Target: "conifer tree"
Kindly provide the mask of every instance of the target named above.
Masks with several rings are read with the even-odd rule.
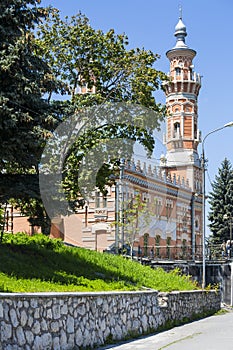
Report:
[[[1,142],[0,153],[0,201],[3,202],[14,199],[13,204],[21,206],[21,211],[25,212],[25,204],[35,203],[34,208],[40,208],[43,212],[41,216],[37,209],[36,217],[40,216],[43,223],[46,214],[41,203],[38,181],[38,167],[43,149],[45,143],[55,125],[55,118],[50,114],[51,106],[43,97],[46,92],[54,89],[56,84],[50,69],[46,62],[37,53],[38,49],[34,34],[35,27],[48,15],[49,9],[39,7],[40,0],[5,0],[0,2],[0,138]],[[34,216],[33,211],[26,213],[30,216]]]
[[[49,135],[54,122],[53,117],[49,115],[49,105],[42,97],[52,80],[47,64],[36,54],[36,46],[33,31],[36,25],[48,14],[48,10],[37,6],[41,0],[5,0],[0,2],[0,137],[1,141],[0,154],[0,172],[9,173],[15,173],[29,171],[33,168],[36,169],[40,158],[44,142]]]
[[[218,171],[218,175],[216,175],[215,180],[212,185],[212,192],[210,192],[209,197],[210,211],[208,217],[210,223],[209,227],[213,235],[212,240],[216,243],[221,243],[224,239],[225,241],[230,238],[230,234],[229,221],[224,218],[224,215],[230,219],[233,215],[233,171],[232,166],[229,160],[225,158],[220,167]]]

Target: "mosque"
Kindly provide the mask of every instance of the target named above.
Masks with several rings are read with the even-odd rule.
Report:
[[[166,134],[164,138],[164,142],[166,149],[166,154],[161,160],[159,166],[154,167],[148,163],[141,164],[141,160],[122,162],[119,179],[114,185],[108,188],[107,194],[103,196],[100,192],[96,191],[90,199],[78,211],[79,223],[72,224],[72,218],[63,218],[62,227],[64,234],[64,240],[72,244],[102,251],[107,249],[122,248],[131,240],[132,245],[132,237],[127,237],[124,211],[128,211],[124,207],[124,202],[131,201],[138,195],[143,203],[147,203],[149,210],[153,211],[151,219],[140,223],[140,217],[133,241],[134,254],[141,254],[145,256],[152,254],[157,257],[178,259],[183,258],[192,259],[200,257],[202,241],[202,173],[201,164],[197,149],[202,137],[198,128],[198,96],[201,85],[201,76],[194,71],[193,60],[197,52],[188,47],[185,41],[187,34],[186,27],[180,17],[175,29],[176,45],[165,54],[170,62],[170,80],[165,84],[166,104],[168,113],[166,119]],[[54,236],[58,234],[54,229]],[[74,225],[76,229],[74,233]]]
[[[167,114],[166,119],[166,132],[163,139],[166,150],[166,154],[162,157],[158,166],[133,160],[121,162],[119,179],[110,187],[105,195],[96,190],[88,201],[81,201],[77,213],[66,217],[53,219],[51,234],[54,237],[61,237],[66,243],[100,251],[127,248],[130,240],[135,255],[149,256],[151,253],[155,257],[163,259],[195,259],[201,257],[202,247],[202,171],[201,164],[197,149],[201,139],[201,135],[198,129],[198,96],[201,85],[201,76],[194,71],[193,59],[196,55],[196,51],[188,47],[185,41],[187,32],[181,15],[175,29],[176,42],[174,47],[167,51],[166,55],[170,63],[169,80],[164,86],[166,97]],[[138,224],[133,238],[128,236],[125,221],[125,204],[134,201],[135,196],[139,196],[142,203],[148,205],[149,219],[143,222],[143,217],[138,219]],[[15,222],[13,229],[22,231],[23,218],[19,216],[12,218]]]

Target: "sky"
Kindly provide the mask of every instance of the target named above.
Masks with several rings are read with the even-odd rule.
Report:
[[[182,5],[182,17],[187,29],[186,43],[191,48],[197,51],[197,55],[194,60],[194,70],[202,75],[202,85],[198,100],[199,112],[198,127],[202,133],[202,138],[211,131],[233,120],[233,76],[233,0],[212,1],[206,0],[142,0],[51,0],[41,0],[43,6],[51,5],[59,9],[62,15],[72,16],[80,11],[88,17],[92,26],[96,29],[101,29],[105,32],[112,28],[119,34],[126,33],[129,39],[130,47],[143,47],[161,55],[154,68],[168,73],[169,69],[169,62],[165,53],[175,45],[174,29],[179,17],[179,6]],[[226,156],[233,165],[233,128],[226,128],[207,137],[205,141],[205,154],[208,159],[208,167],[206,177],[206,194],[211,190],[211,183],[215,178],[222,161]],[[154,96],[160,103],[165,103],[165,97],[161,92]]]

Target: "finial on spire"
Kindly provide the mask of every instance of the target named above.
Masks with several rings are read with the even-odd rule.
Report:
[[[179,19],[183,20],[182,19],[182,6],[180,3],[179,8]]]
[[[189,47],[185,44],[185,37],[187,36],[186,27],[182,20],[182,7],[183,6],[179,5],[179,20],[175,28],[175,35],[177,39],[176,45],[175,48],[185,48]]]
[[[189,46],[185,43],[185,39],[187,35],[186,25],[183,22],[183,15],[182,11],[183,9],[181,3],[179,6],[179,17],[177,25],[175,27],[175,32],[174,34],[176,38],[176,43],[174,47],[166,53],[170,60],[170,55],[169,53],[176,50],[186,50],[188,49],[190,53],[192,52],[193,57],[194,57],[196,53],[195,50],[190,49]],[[183,0],[178,0],[181,1]]]

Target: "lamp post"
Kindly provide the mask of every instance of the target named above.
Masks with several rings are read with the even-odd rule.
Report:
[[[205,245],[205,238],[206,234],[205,225],[205,204],[206,200],[205,187],[205,179],[206,163],[207,161],[205,157],[205,151],[204,147],[206,138],[210,135],[223,129],[227,127],[232,127],[233,125],[233,121],[230,122],[226,124],[225,124],[221,127],[215,129],[206,134],[204,138],[203,137],[202,146],[201,164],[202,172],[202,205],[203,215],[202,219],[203,225],[202,249],[202,286],[203,290],[205,288],[206,280],[206,271]]]
[[[115,233],[115,241],[116,253],[120,252],[119,251],[119,247],[120,239],[124,241],[123,233],[123,229],[122,225],[123,219],[123,183],[124,163],[124,159],[120,159],[119,179],[115,182]]]
[[[230,215],[224,214],[223,219],[228,220],[228,222],[230,226],[230,242],[229,251],[229,255],[228,257],[231,259],[232,255],[232,243],[231,245],[232,239],[232,225],[233,221],[232,223],[233,217]],[[233,306],[233,266],[232,259],[231,261],[231,293],[230,306]],[[227,255],[228,255],[228,251],[227,250]]]
[[[120,167],[119,186],[119,214],[120,230],[119,235],[120,233],[121,243],[121,247],[123,251],[124,245],[124,224],[123,220],[124,214],[124,191],[123,180],[124,174],[125,160],[126,159],[122,158],[120,160]]]
[[[196,243],[195,240],[195,200],[198,198],[199,194],[200,193],[192,193],[191,200],[191,224],[192,242],[192,259],[194,262],[195,258]]]
[[[230,228],[230,243],[229,250],[230,248],[229,253],[229,258],[233,257],[232,256],[232,250],[231,252],[232,246],[232,219],[233,219],[230,215],[224,214],[223,218],[225,219],[223,220],[227,220]]]
[[[119,245],[119,184],[117,180],[115,183],[115,250],[118,255]]]

